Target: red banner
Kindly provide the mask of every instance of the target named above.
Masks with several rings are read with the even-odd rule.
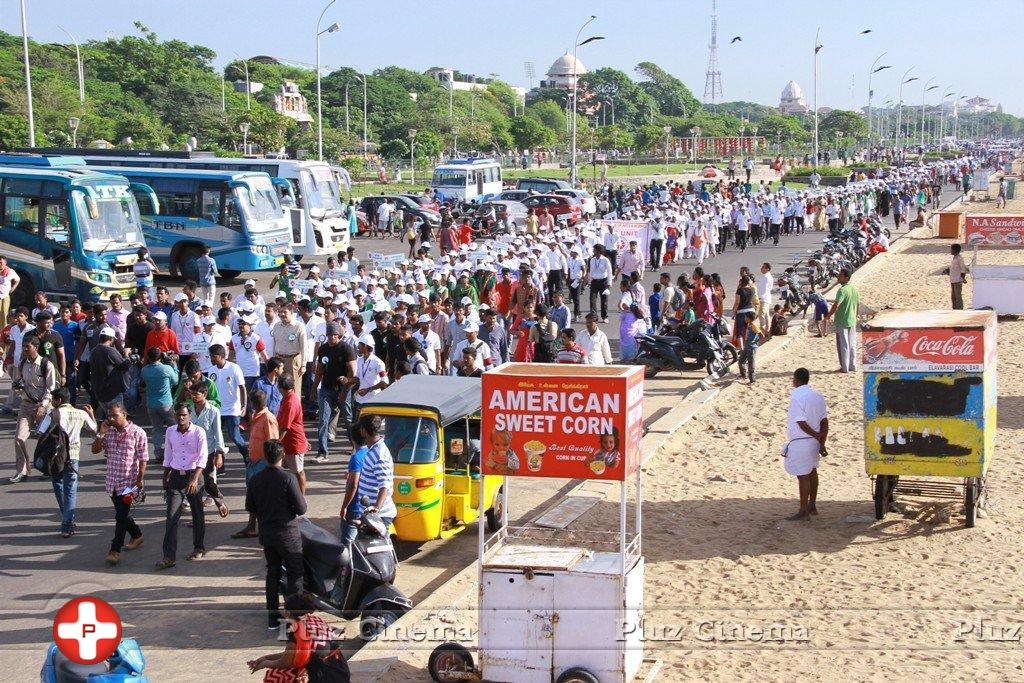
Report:
[[[483,374],[482,440],[482,471],[486,474],[513,476],[623,480],[641,465],[640,441],[642,436],[643,370],[640,366],[602,366],[513,363]]]
[[[1002,246],[1017,247],[1024,246],[1024,216],[1006,215],[968,215],[965,221],[965,243],[969,246]]]
[[[985,330],[972,329],[964,330],[945,328],[917,328],[913,329],[895,329],[863,330],[862,335],[862,365],[865,372],[916,372],[953,371],[982,372],[986,364],[986,347],[990,345],[993,355],[995,346],[993,338],[986,346]]]

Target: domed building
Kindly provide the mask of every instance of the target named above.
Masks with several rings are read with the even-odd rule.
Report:
[[[795,81],[791,80],[785,85],[782,91],[780,97],[779,111],[783,114],[788,115],[805,115],[810,111],[809,107],[805,103],[803,91]]]
[[[540,80],[540,88],[572,89],[574,80],[589,72],[580,60],[573,57],[572,53],[567,53],[556,59],[548,71],[546,79]]]

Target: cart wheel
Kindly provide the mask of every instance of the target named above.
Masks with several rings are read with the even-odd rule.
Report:
[[[588,670],[582,667],[573,667],[560,674],[556,680],[556,683],[599,683],[599,679],[592,673]]]
[[[979,484],[977,478],[973,477],[969,477],[966,482],[965,489],[965,524],[966,528],[972,528],[975,526]]]
[[[888,484],[889,475],[876,475],[874,483],[874,493],[875,515],[876,520],[882,520],[888,510],[889,506],[890,488]]]
[[[487,530],[492,533],[496,532],[501,528],[502,522],[504,504],[503,487],[499,487],[496,491],[491,508],[485,511]]]
[[[460,644],[452,642],[445,642],[434,649],[428,660],[428,670],[432,679],[439,683],[450,683],[463,680],[472,680],[475,676],[475,669],[472,656],[468,649]]]

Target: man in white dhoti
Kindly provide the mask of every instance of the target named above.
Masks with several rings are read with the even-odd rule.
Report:
[[[783,448],[784,467],[787,473],[798,477],[800,511],[787,519],[794,520],[807,519],[817,514],[816,501],[818,486],[817,468],[820,458],[827,455],[825,444],[829,428],[825,400],[821,394],[809,386],[810,372],[805,368],[798,368],[793,375],[793,389],[787,417],[787,441]]]

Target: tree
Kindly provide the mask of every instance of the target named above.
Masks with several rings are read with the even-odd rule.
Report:
[[[769,143],[790,141],[806,141],[808,136],[799,119],[792,116],[787,116],[776,113],[765,117],[758,124],[758,135],[764,137]]]
[[[442,153],[444,146],[441,138],[435,131],[427,129],[428,130],[418,130],[416,138],[416,158],[432,159],[437,158]]]
[[[385,159],[392,161],[404,159],[409,157],[409,148],[404,139],[392,138],[381,144],[378,149],[379,154]]]
[[[543,100],[543,101],[532,103],[526,109],[526,116],[532,117],[539,121],[556,135],[564,135],[566,128],[566,117],[563,108],[555,102],[551,100]]]
[[[635,137],[636,146],[638,150],[647,151],[651,151],[658,145],[664,142],[665,134],[661,127],[647,124],[639,127],[636,132]]]
[[[701,109],[700,104],[683,82],[652,62],[645,61],[638,64],[635,69],[638,74],[646,79],[640,84],[641,88],[654,98],[658,105],[660,112],[667,115],[688,116]]]
[[[532,116],[519,116],[512,120],[510,130],[515,146],[520,149],[534,149],[540,147],[548,147],[555,144],[557,137],[553,130],[544,125],[539,119]]]
[[[580,95],[581,104],[588,107],[596,107],[601,116],[602,123],[612,124],[611,111],[614,107],[614,119],[616,124],[634,128],[647,122],[651,109],[658,109],[658,103],[624,72],[610,68],[600,68],[581,76],[580,86],[582,91]]]
[[[867,135],[867,120],[857,112],[836,109],[819,121],[819,137],[834,138],[841,132],[842,136],[848,138],[861,138]]]
[[[631,147],[635,144],[635,138],[633,134],[625,130],[623,126],[617,125],[600,126],[596,129],[595,136],[595,144],[602,149],[621,149]]]

